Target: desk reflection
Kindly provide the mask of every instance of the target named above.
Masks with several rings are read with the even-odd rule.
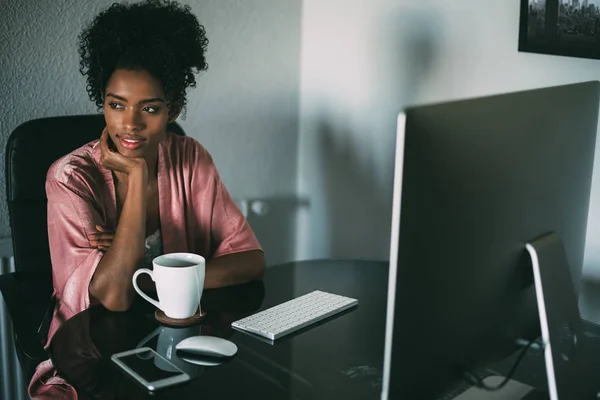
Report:
[[[141,399],[149,396],[156,397],[146,392],[130,378],[118,370],[109,359],[112,354],[144,346],[152,348],[191,375],[193,379],[201,376],[211,364],[199,359],[192,363],[183,360],[176,355],[175,346],[179,341],[191,336],[206,335],[228,338],[235,332],[230,326],[233,321],[246,317],[260,308],[265,296],[265,286],[262,281],[224,288],[206,290],[201,301],[202,309],[208,314],[200,324],[180,328],[161,325],[154,319],[154,309],[142,301],[136,301],[128,312],[111,312],[100,306],[91,308],[75,316],[63,324],[54,337],[50,349],[53,361],[60,375],[71,382],[82,398],[111,399]],[[158,362],[158,368],[167,368]]]

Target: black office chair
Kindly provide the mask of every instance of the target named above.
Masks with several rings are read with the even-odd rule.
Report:
[[[104,115],[81,115],[35,119],[22,124],[13,131],[8,139],[5,156],[6,189],[14,255],[15,273],[0,275],[0,291],[4,298],[12,324],[17,356],[26,378],[30,380],[38,363],[48,358],[43,346],[46,339],[44,329],[39,333],[41,321],[51,316],[54,305],[52,294],[51,262],[49,250],[47,226],[47,200],[45,190],[46,173],[53,162],[79,147],[99,137],[105,125]],[[185,135],[180,126],[175,123],[169,126],[169,130],[180,135]]]

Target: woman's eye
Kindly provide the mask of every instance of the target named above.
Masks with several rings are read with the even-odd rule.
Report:
[[[121,105],[115,102],[108,102],[109,106],[113,109],[123,109],[125,108]]]
[[[153,114],[151,113],[155,113],[159,111],[159,108],[157,107],[148,106],[143,109],[143,111]]]

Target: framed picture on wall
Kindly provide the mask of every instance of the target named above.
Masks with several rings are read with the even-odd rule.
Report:
[[[519,42],[519,51],[537,53],[596,59],[600,59],[600,0],[521,0],[521,8]]]

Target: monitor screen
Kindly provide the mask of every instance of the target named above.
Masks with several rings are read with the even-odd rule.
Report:
[[[528,340],[540,336],[540,326],[530,259],[524,246],[532,240],[552,232],[562,240],[575,294],[579,292],[586,233],[599,106],[599,82],[589,82],[409,108],[399,116],[394,189],[383,393],[393,399],[417,393],[424,398],[433,398],[462,378],[465,371],[511,354],[518,339]]]

